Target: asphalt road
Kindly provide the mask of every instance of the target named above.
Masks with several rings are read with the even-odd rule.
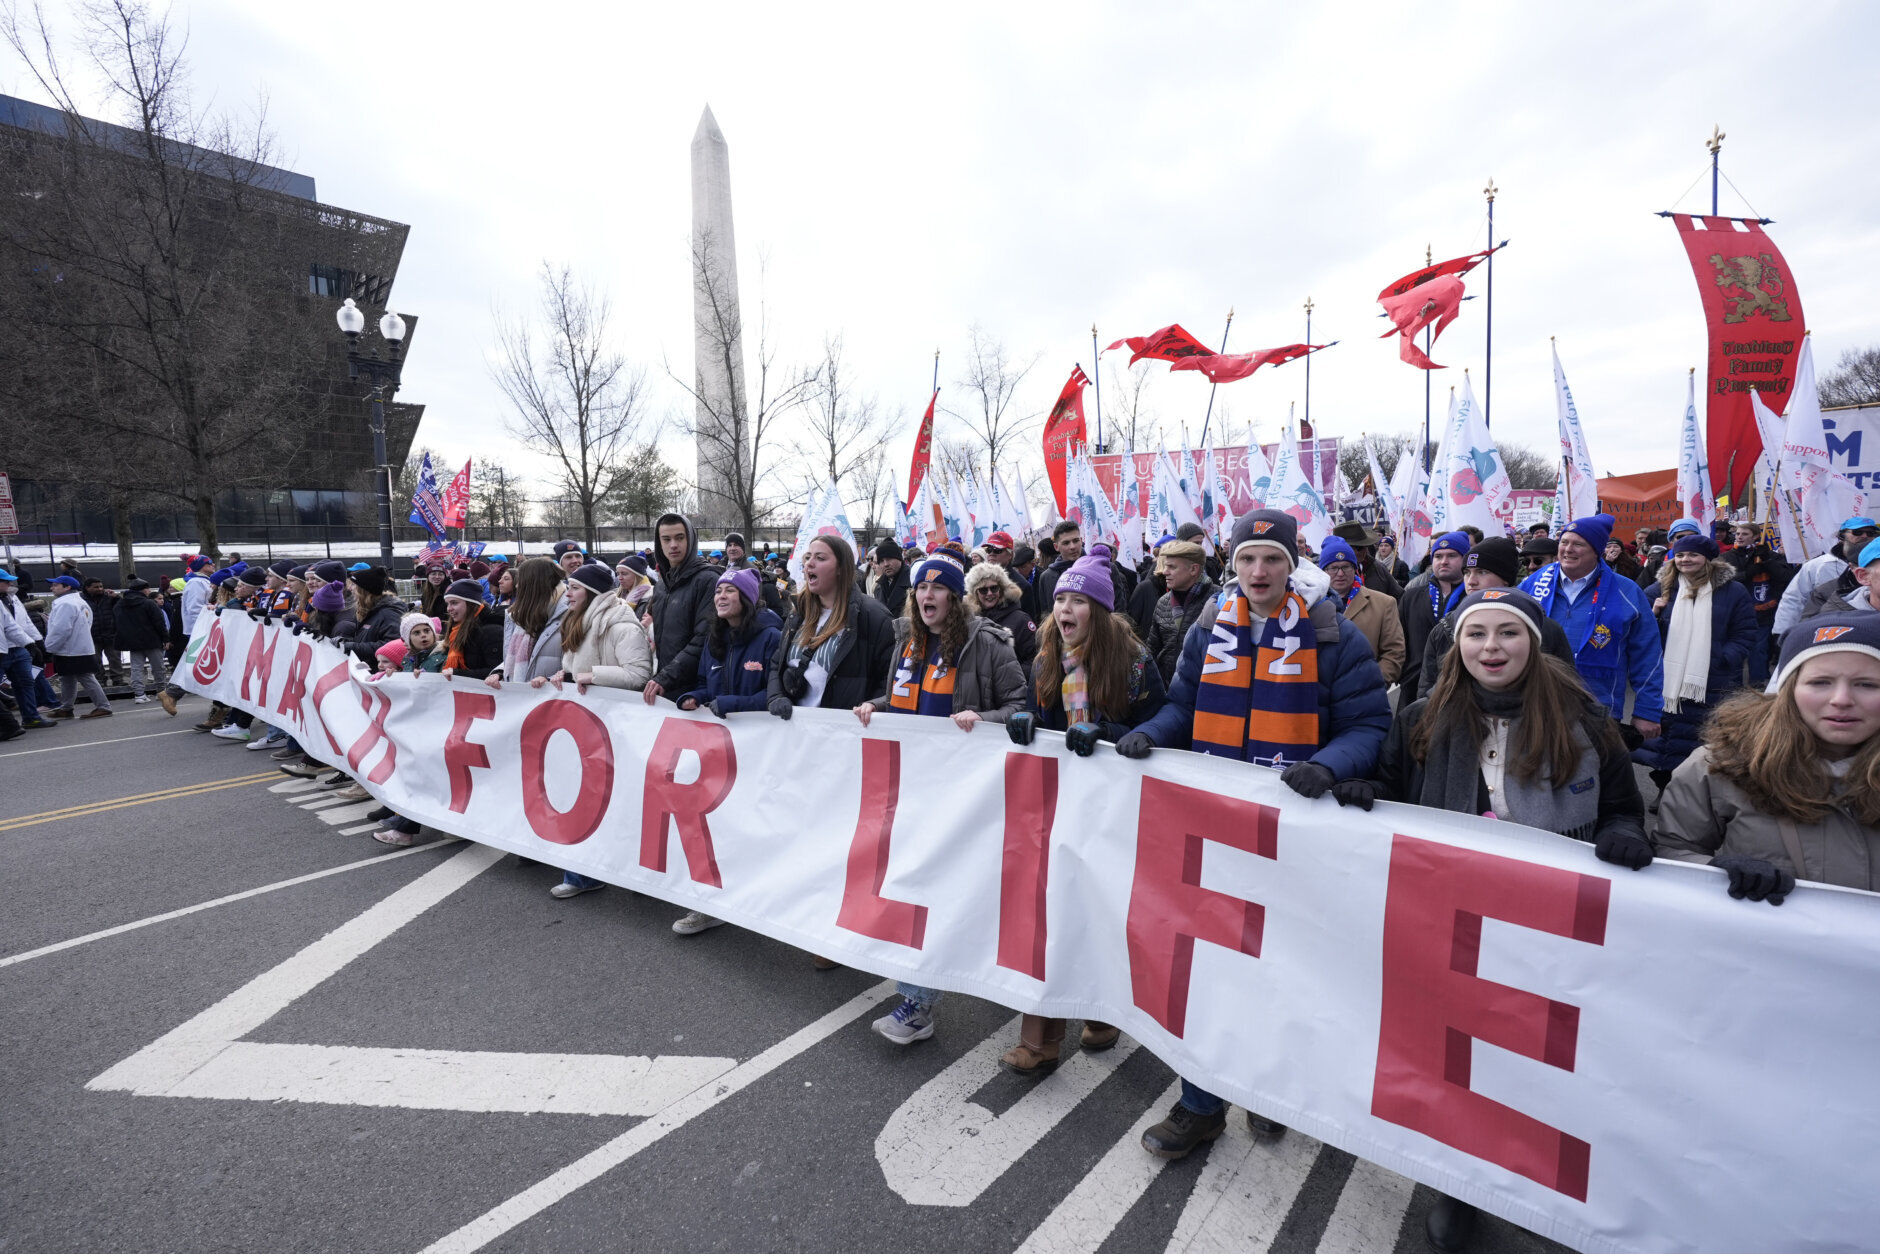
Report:
[[[401,854],[369,839],[362,811],[276,772],[268,756],[188,731],[204,703],[188,697],[180,719],[120,701],[115,718],[62,725],[0,748],[0,1251],[876,1251],[1420,1251],[1431,1191],[1300,1135],[1256,1142],[1237,1110],[1222,1141],[1166,1166],[1135,1145],[1170,1102],[1171,1071],[1127,1041],[1106,1055],[1072,1056],[1056,1075],[1035,1084],[999,1071],[997,1055],[1017,1037],[1013,1012],[966,996],[946,999],[933,1040],[897,1050],[868,1029],[893,1002],[883,981],[852,969],[818,973],[801,951],[728,926],[688,939],[670,933],[679,908],[614,889],[560,902],[546,892],[559,873],[453,840]],[[1474,1249],[1487,1252],[1562,1248],[1486,1216]]]

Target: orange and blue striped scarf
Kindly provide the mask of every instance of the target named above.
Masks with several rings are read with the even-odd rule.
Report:
[[[1299,593],[1289,590],[1278,612],[1265,620],[1261,640],[1253,640],[1251,607],[1238,584],[1232,584],[1215,620],[1196,692],[1192,745],[1194,751],[1277,767],[1306,760],[1320,748],[1317,643],[1308,605]]]
[[[950,716],[953,712],[953,699],[956,671],[946,666],[936,637],[924,663],[914,658],[911,638],[904,647],[890,686],[889,708],[908,713],[935,716]]]

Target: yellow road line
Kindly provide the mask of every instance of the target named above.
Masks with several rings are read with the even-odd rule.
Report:
[[[150,793],[121,798],[103,800],[85,805],[0,821],[0,832],[66,819],[85,817],[118,809],[191,797],[275,778],[277,773],[269,771],[232,779],[206,782]]]

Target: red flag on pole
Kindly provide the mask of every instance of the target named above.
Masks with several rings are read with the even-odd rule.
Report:
[[[1171,364],[1171,371],[1198,371],[1215,383],[1230,382],[1246,378],[1260,367],[1267,364],[1279,364],[1299,358],[1328,346],[1297,343],[1289,345],[1239,354],[1211,354],[1184,358]]]
[[[1426,327],[1432,327],[1432,341],[1458,316],[1460,303],[1464,296],[1464,284],[1459,276],[1444,275],[1401,294],[1380,296],[1379,300],[1393,326],[1379,338],[1386,338],[1393,334],[1400,335],[1400,359],[1422,370],[1446,368],[1433,362],[1416,343],[1416,335]]]
[[[464,466],[447,487],[443,495],[443,524],[448,527],[464,528],[467,524],[466,520],[471,488],[471,461],[467,460]]]
[[[925,476],[930,467],[931,450],[935,409],[938,393],[936,388],[924,415],[914,446],[908,481],[907,500],[910,504],[915,500]]]
[[[1112,351],[1127,344],[1132,351],[1129,366],[1145,358],[1172,361],[1190,357],[1214,355],[1214,351],[1201,343],[1177,324],[1171,324],[1146,336],[1128,337],[1111,344],[1106,351]]]
[[[1691,261],[1702,298],[1710,340],[1706,382],[1706,448],[1711,468],[1724,467],[1727,483],[1716,484],[1734,506],[1746,492],[1762,443],[1752,407],[1752,391],[1761,392],[1770,409],[1781,412],[1792,387],[1806,326],[1799,295],[1786,261],[1758,221],[1675,213],[1674,220]]]
[[[1063,516],[1066,505],[1066,467],[1069,452],[1087,443],[1087,433],[1081,393],[1090,381],[1079,366],[1075,366],[1044,424],[1043,446],[1047,472],[1055,497],[1059,515]]]
[[[1400,296],[1437,278],[1452,274],[1459,275],[1467,273],[1501,246],[1484,251],[1431,264],[1408,274],[1384,288],[1377,297],[1380,303],[1393,296]]]

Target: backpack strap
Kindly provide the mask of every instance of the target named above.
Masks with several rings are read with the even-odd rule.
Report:
[[[1802,880],[1808,879],[1806,863],[1796,826],[1792,820],[1782,817],[1778,822],[1778,828],[1785,851],[1790,859],[1797,879]]]

